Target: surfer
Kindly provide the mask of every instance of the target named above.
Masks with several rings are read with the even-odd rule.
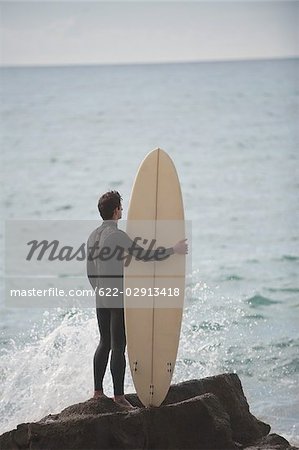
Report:
[[[122,248],[123,252],[143,261],[158,261],[166,258],[173,254],[188,254],[187,239],[181,240],[172,247],[165,249],[161,258],[161,251],[145,249],[132,240],[126,233],[118,229],[118,221],[122,216],[122,199],[118,191],[109,191],[101,196],[98,203],[98,209],[103,221],[100,227],[93,231],[88,240],[87,274],[90,282],[96,294],[96,310],[98,325],[100,333],[100,341],[94,355],[93,363],[94,375],[94,398],[106,397],[103,391],[103,380],[107,367],[109,355],[111,350],[110,368],[113,384],[115,402],[129,409],[134,408],[124,396],[124,380],[126,363],[125,356],[126,339],[125,330],[123,300],[123,275],[124,259],[114,250]],[[119,295],[111,296],[111,291]]]

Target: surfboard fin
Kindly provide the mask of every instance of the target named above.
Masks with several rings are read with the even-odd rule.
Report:
[[[152,383],[150,386],[150,396],[153,397],[154,393],[154,386]]]
[[[172,373],[172,363],[171,362],[167,362],[167,372]]]

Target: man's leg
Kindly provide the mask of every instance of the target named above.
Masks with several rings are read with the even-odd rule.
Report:
[[[100,341],[94,355],[94,390],[95,388],[94,399],[103,395],[103,380],[108,362],[109,354],[111,348],[110,327],[111,316],[110,315],[110,310],[106,308],[97,308],[96,310],[98,323],[100,334]]]
[[[125,332],[124,313],[124,308],[114,308],[109,311],[111,311],[111,320],[110,324],[111,328],[111,347],[112,351],[111,355],[110,366],[113,382],[114,392],[114,401],[128,408],[134,408],[125,398],[124,393],[124,380],[126,364],[125,356],[126,338]]]
[[[125,333],[124,314],[124,310],[121,308],[113,308],[109,311],[111,311],[110,331],[111,335],[111,350],[112,350],[110,363],[110,367],[113,380],[114,394],[119,396],[124,394],[124,380],[126,364],[125,356],[126,338]]]

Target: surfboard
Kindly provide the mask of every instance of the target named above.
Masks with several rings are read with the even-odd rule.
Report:
[[[128,357],[133,381],[138,397],[144,406],[159,406],[165,398],[169,389],[175,365],[179,342],[185,291],[185,255],[174,254],[163,260],[147,262],[132,259],[125,269],[124,276],[125,321]],[[150,152],[140,164],[133,186],[128,211],[126,232],[133,240],[138,237],[138,244],[145,248],[171,247],[180,240],[185,238],[184,210],[179,179],[173,162],[168,154],[163,150],[159,148]]]

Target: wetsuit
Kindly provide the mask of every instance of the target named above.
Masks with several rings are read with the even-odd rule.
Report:
[[[110,364],[114,390],[114,395],[124,395],[124,379],[126,363],[125,356],[126,341],[124,320],[123,297],[123,271],[125,255],[130,255],[143,261],[155,261],[164,259],[154,250],[147,250],[133,242],[126,233],[118,229],[116,221],[103,221],[102,225],[92,232],[88,240],[87,274],[90,282],[96,294],[96,310],[100,336],[100,341],[94,355],[94,384],[95,390],[103,390],[103,380],[108,362],[110,350],[112,350]],[[101,287],[105,294],[110,289],[119,294],[116,296],[98,294]],[[165,258],[173,254],[173,248],[166,248],[163,254]]]

